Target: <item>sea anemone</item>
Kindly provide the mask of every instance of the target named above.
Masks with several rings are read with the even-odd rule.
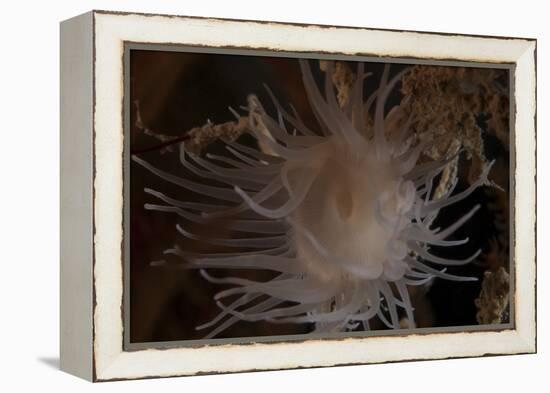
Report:
[[[182,167],[207,181],[198,182],[160,170],[137,156],[132,159],[159,177],[206,199],[199,202],[184,201],[150,189],[144,190],[163,204],[145,204],[146,209],[177,214],[187,222],[204,225],[214,222],[233,234],[246,234],[222,238],[200,235],[179,224],[176,230],[185,237],[225,247],[221,252],[195,253],[176,247],[164,251],[183,258],[185,268],[200,269],[203,277],[211,283],[232,285],[216,294],[215,300],[220,312],[214,319],[197,327],[203,329],[212,328],[206,338],[214,337],[238,321],[268,321],[274,323],[312,323],[317,334],[370,328],[369,321],[376,317],[389,328],[399,329],[401,316],[405,317],[409,328],[415,327],[415,315],[407,286],[424,285],[435,277],[458,281],[470,281],[476,278],[452,275],[446,272],[446,267],[468,264],[480,254],[479,250],[468,258],[458,260],[439,257],[430,252],[430,246],[451,247],[467,244],[468,239],[447,240],[453,233],[475,214],[478,204],[447,228],[431,228],[441,209],[464,199],[481,185],[488,184],[489,163],[476,182],[462,192],[454,193],[456,180],[445,194],[435,199],[431,185],[453,157],[436,161],[419,161],[426,144],[417,142],[411,128],[414,118],[407,117],[399,105],[387,111],[388,97],[407,69],[390,79],[389,65],[385,66],[378,89],[364,101],[365,64],[359,62],[348,102],[339,106],[331,76],[333,63],[326,69],[323,95],[319,89],[307,61],[299,60],[305,90],[318,124],[314,129],[307,126],[295,110],[287,111],[268,90],[277,112],[275,118],[267,114],[257,96],[249,95],[247,107],[248,133],[258,140],[257,147],[230,140],[224,141],[228,155],[197,155],[186,152],[184,142],[179,146]],[[273,278],[266,281],[256,281],[239,277],[215,277],[208,269],[255,269],[273,271]],[[231,109],[236,118],[242,118],[237,112]]]

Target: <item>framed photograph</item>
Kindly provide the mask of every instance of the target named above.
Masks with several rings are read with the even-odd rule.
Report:
[[[93,11],[61,23],[61,368],[67,372],[96,381],[526,353],[536,352],[536,193],[536,39],[463,35]]]

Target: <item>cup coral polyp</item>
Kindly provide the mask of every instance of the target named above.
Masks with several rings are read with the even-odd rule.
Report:
[[[315,323],[315,332],[335,332],[355,329],[360,325],[369,330],[369,321],[376,317],[390,328],[400,328],[400,309],[408,319],[408,327],[414,327],[414,313],[407,287],[425,284],[435,277],[465,282],[474,278],[449,275],[444,267],[467,264],[478,256],[479,252],[464,260],[442,258],[430,253],[430,246],[450,247],[465,244],[469,239],[446,240],[480,208],[475,206],[461,218],[445,229],[431,227],[440,210],[465,198],[479,186],[488,182],[489,164],[475,183],[461,193],[453,193],[454,187],[438,198],[433,198],[432,185],[448,161],[417,162],[426,144],[415,142],[410,130],[411,121],[399,106],[387,111],[386,100],[402,73],[389,80],[389,65],[385,69],[378,88],[365,102],[363,85],[367,76],[360,62],[350,98],[344,106],[339,105],[331,78],[331,67],[326,71],[324,96],[317,86],[307,62],[300,61],[304,85],[319,128],[312,131],[295,112],[290,113],[271,95],[277,111],[275,118],[268,115],[255,95],[248,98],[249,132],[258,139],[258,149],[226,140],[229,156],[206,155],[202,157],[186,152],[183,143],[180,148],[181,164],[194,174],[219,184],[200,183],[159,170],[136,156],[134,160],[165,180],[221,203],[199,203],[182,201],[150,189],[145,190],[164,204],[146,204],[148,209],[177,214],[187,221],[206,225],[216,218],[224,218],[219,224],[234,233],[247,234],[228,238],[200,237],[179,224],[177,230],[186,237],[235,248],[235,252],[194,254],[176,247],[165,252],[183,257],[187,268],[200,268],[204,278],[214,283],[233,285],[215,295],[215,299],[221,311],[214,320],[197,327],[203,329],[214,327],[206,338],[214,337],[240,320],[253,321],[265,320],[275,323]],[[279,274],[269,281],[257,282],[238,277],[214,277],[207,271],[212,268],[269,270]],[[369,113],[373,113],[373,122],[366,122]]]

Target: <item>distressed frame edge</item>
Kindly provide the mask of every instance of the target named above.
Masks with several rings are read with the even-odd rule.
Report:
[[[495,352],[484,352],[464,354],[457,354],[454,357],[462,357],[507,354],[532,353],[536,351],[536,318],[535,311],[533,308],[532,315],[524,315],[521,323],[517,324],[519,316],[516,314],[516,329],[507,333],[507,339],[515,341],[516,347],[509,352],[500,350]],[[111,357],[110,362],[103,365],[94,379],[98,381],[109,380],[142,378],[168,376],[191,375],[205,373],[200,371],[156,373],[152,373],[141,375],[130,375],[120,372],[126,362],[133,361],[121,350],[117,356]],[[533,69],[532,77],[533,84],[525,87],[526,93],[532,104],[532,114],[536,120],[536,101],[534,95],[534,90],[536,87],[536,40],[528,39],[520,39],[524,44],[523,61],[528,69],[531,65]],[[413,358],[399,357],[399,359],[374,361],[361,361],[360,364],[369,363],[375,363],[391,361],[423,360],[453,357],[454,354],[441,354],[425,357]],[[323,364],[291,365],[287,367],[261,368],[266,370],[271,369],[278,369],[304,367],[315,367],[332,366],[342,364],[357,364],[355,363],[333,363],[329,364]],[[536,153],[536,125],[534,120],[532,126],[527,128],[528,136],[534,142],[532,151],[526,153]],[[228,369],[224,370],[205,371],[207,373],[235,372],[250,371],[255,369]],[[535,230],[536,216],[534,212],[532,217],[527,218],[532,224],[529,234],[535,235]],[[121,16],[117,13],[111,13],[99,12],[98,15],[119,15],[119,17],[132,16],[144,16],[139,14],[125,14]],[[530,271],[533,282],[536,278],[536,270],[535,266],[527,266]],[[535,297],[535,289],[532,294],[528,296],[528,303],[534,307]],[[533,174],[536,174],[536,161],[532,163]],[[536,180],[533,183],[528,185],[530,189],[536,188]],[[94,361],[97,356],[102,356],[101,349],[95,353]],[[288,26],[288,24],[280,23],[272,23],[271,26],[275,25]],[[534,247],[531,251],[534,258],[536,258],[536,251]],[[519,58],[515,57],[516,65],[519,66]],[[529,120],[529,114],[520,113]],[[151,353],[156,351],[147,350],[145,351],[137,351]],[[520,209],[516,209],[516,217],[521,217],[517,212]],[[115,37],[121,40],[121,42],[126,41],[121,37]],[[505,38],[497,37],[498,40],[508,40]],[[392,34],[399,35],[399,32],[392,31]],[[516,305],[520,300],[516,297],[515,301]],[[166,16],[168,18],[178,18],[180,17]],[[420,33],[428,35],[438,33]],[[465,38],[471,36],[459,35]],[[518,124],[518,120],[516,117],[516,128]],[[391,337],[392,340],[396,340],[396,337]],[[189,17],[181,17],[185,19],[189,19]],[[518,79],[516,71],[516,83]],[[98,316],[94,314],[94,320]],[[449,336],[449,334],[445,334],[442,336]],[[233,19],[228,22],[235,22]],[[516,102],[516,109],[519,107]],[[522,309],[526,308],[525,303]],[[369,31],[369,29],[359,29]],[[522,266],[529,265],[524,263]],[[96,287],[99,284],[95,282]],[[525,326],[530,324],[532,322],[531,326]],[[161,350],[161,352],[170,350]],[[534,202],[536,207],[536,199]],[[94,337],[94,345],[96,337]],[[451,35],[454,37],[458,35]]]
[[[515,148],[514,163],[515,167],[513,193],[514,203],[514,262],[514,282],[516,290],[514,294],[515,324],[521,340],[530,353],[537,353],[537,252],[536,248],[537,230],[537,115],[537,41],[533,40],[526,46],[525,50],[516,62],[514,86],[515,105],[514,118],[514,144]],[[525,263],[520,261],[526,259]]]
[[[90,381],[94,380],[93,349],[93,196],[93,80],[94,76],[93,67],[93,24],[94,12],[89,12],[61,22],[59,26],[60,58],[60,244],[59,318],[60,328],[59,334],[60,370]]]
[[[194,15],[154,13],[127,11],[119,11],[99,9],[91,10],[94,14],[103,15],[136,16],[155,17],[202,20],[207,21],[211,21],[262,24],[293,26],[308,28],[306,27],[331,28],[339,28],[388,32],[430,34],[436,35],[481,38],[499,39],[508,40],[517,40],[536,41],[536,37],[514,37],[494,35],[443,32],[423,30],[393,29],[387,28],[358,26],[356,25],[333,25],[317,23],[279,21],[255,19],[228,18],[218,17],[209,17]]]

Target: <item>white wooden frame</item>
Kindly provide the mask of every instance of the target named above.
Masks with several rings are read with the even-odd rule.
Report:
[[[92,381],[303,367],[503,354],[531,353],[536,351],[536,257],[535,253],[536,209],[536,40],[519,39],[302,25],[93,11],[61,23],[61,369]],[[123,351],[123,188],[124,106],[123,56],[124,42],[184,45],[223,48],[260,48],[264,50],[362,55],[433,60],[472,61],[486,63],[507,63],[515,65],[513,80],[515,105],[513,149],[516,163],[512,191],[514,206],[514,232],[515,287],[513,328],[499,331],[483,331],[324,340],[315,339],[302,342],[261,343]]]

